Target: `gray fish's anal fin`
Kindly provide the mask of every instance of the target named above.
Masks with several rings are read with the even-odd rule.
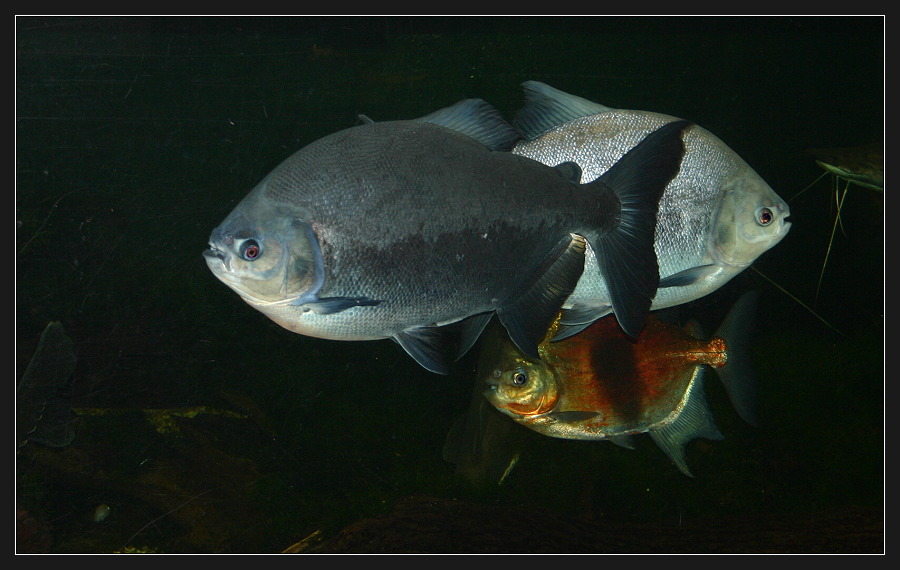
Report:
[[[692,285],[705,279],[717,271],[718,267],[714,265],[705,265],[684,270],[661,279],[658,286],[660,288],[678,287]]]
[[[685,398],[683,409],[676,419],[669,424],[661,428],[649,431],[649,435],[679,469],[683,473],[689,477],[693,477],[685,459],[684,450],[686,444],[695,439],[702,438],[713,440],[720,440],[724,438],[716,426],[707,402],[703,384],[703,367],[698,366]]]
[[[439,125],[470,137],[478,141],[491,150],[498,151],[510,151],[521,137],[518,131],[509,124],[498,110],[484,100],[478,99],[468,99],[438,110],[416,120]]]
[[[471,348],[480,336],[487,325],[493,316],[492,312],[470,316],[463,320],[460,331],[460,335],[459,346],[457,350],[456,360],[462,358]]]
[[[637,337],[644,325],[659,284],[659,268],[654,246],[656,225],[659,202],[667,185],[678,173],[684,152],[682,133],[691,123],[681,120],[666,124],[649,134],[592,184],[601,184],[613,190],[621,203],[618,227],[604,234],[587,237],[596,254],[599,267],[608,289],[613,310],[621,327],[629,336]]]
[[[446,362],[444,336],[440,328],[436,327],[422,327],[401,331],[392,337],[413,359],[429,371],[439,374],[445,375],[449,374],[449,368]]]
[[[510,338],[523,353],[530,358],[539,359],[537,347],[544,339],[551,324],[558,314],[563,304],[574,289],[583,272],[586,247],[585,238],[571,233],[569,238],[562,240],[557,249],[562,249],[560,253],[550,254],[542,266],[548,269],[538,271],[539,276],[535,283],[515,301],[497,311],[499,319],[508,332]]]

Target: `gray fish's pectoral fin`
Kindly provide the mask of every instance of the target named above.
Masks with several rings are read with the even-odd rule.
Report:
[[[548,131],[564,123],[580,118],[610,111],[611,109],[603,105],[563,92],[538,81],[529,80],[523,83],[526,100],[525,105],[516,115],[513,122],[514,126],[522,132],[526,139],[531,140]]]
[[[439,327],[420,327],[399,332],[392,337],[413,359],[429,371],[439,374],[445,375],[449,374],[449,368],[446,362],[446,357],[444,345],[444,336]]]
[[[538,272],[539,276],[536,282],[515,301],[497,311],[500,321],[509,333],[510,338],[525,355],[531,358],[539,359],[537,347],[544,339],[552,322],[557,316],[563,304],[574,289],[583,272],[586,247],[585,238],[571,233],[569,238],[562,240],[557,248],[558,253],[551,253],[542,266],[548,269]]]
[[[329,297],[305,302],[304,304],[317,314],[326,315],[337,313],[353,307],[364,306],[376,306],[382,302],[379,300],[373,300],[366,297],[353,298],[351,297]]]
[[[698,366],[694,377],[688,389],[684,406],[681,412],[673,422],[662,428],[650,431],[649,435],[653,440],[686,476],[693,477],[688,467],[684,454],[684,446],[695,438],[702,438],[721,441],[724,437],[715,425],[711,412],[708,406],[702,382],[704,368]]]
[[[712,265],[704,265],[684,270],[661,279],[658,288],[664,288],[686,286],[700,282],[718,271],[718,266]]]
[[[521,137],[518,131],[505,120],[500,112],[484,100],[478,99],[467,99],[429,114],[416,120],[442,126],[475,139],[491,150],[496,151],[510,151]]]
[[[666,124],[648,135],[625,155],[596,181],[585,186],[598,185],[601,192],[611,188],[621,203],[618,226],[605,234],[587,236],[596,255],[601,274],[607,285],[613,310],[621,327],[629,336],[637,337],[644,325],[659,283],[659,268],[654,246],[655,232],[659,201],[667,185],[678,173],[684,151],[682,133],[691,123],[680,120]]]
[[[493,316],[492,312],[472,316],[465,319],[462,323],[460,334],[459,346],[457,351],[456,360],[462,358],[475,343]]]
[[[360,124],[365,125],[371,124],[375,123],[375,121],[366,115],[362,114],[358,114],[358,120]]]
[[[757,302],[759,294],[755,290],[742,295],[731,309],[714,336],[724,339],[727,349],[727,361],[724,367],[715,369],[725,388],[731,403],[742,419],[751,425],[757,425],[756,404],[756,383],[750,351],[751,337],[753,332]]]

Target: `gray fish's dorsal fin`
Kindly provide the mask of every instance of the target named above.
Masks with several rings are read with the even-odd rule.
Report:
[[[571,233],[568,238],[561,240],[556,249],[543,262],[544,267],[537,272],[537,279],[515,300],[497,311],[498,318],[508,332],[510,338],[522,353],[531,358],[539,360],[538,346],[542,341],[565,301],[575,288],[583,272],[586,243],[584,237]]]
[[[569,94],[537,81],[530,80],[523,83],[523,88],[525,92],[525,105],[516,115],[513,124],[524,136],[527,140],[531,140],[552,129],[564,123],[580,118],[613,110],[605,106],[574,95]]]
[[[442,126],[468,136],[478,141],[493,151],[510,151],[521,137],[517,130],[506,121],[497,109],[482,99],[466,99],[415,120],[430,123]]]
[[[580,184],[583,171],[581,167],[576,162],[570,161],[560,163],[553,168],[566,180],[574,184]]]

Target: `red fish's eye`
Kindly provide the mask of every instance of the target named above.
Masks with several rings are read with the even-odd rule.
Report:
[[[774,215],[772,211],[768,208],[760,208],[757,212],[757,223],[762,226],[767,226],[771,224],[774,219]]]
[[[512,380],[513,385],[517,386],[521,386],[527,383],[528,379],[527,374],[521,369],[520,369],[513,373]]]
[[[255,260],[261,253],[261,247],[254,239],[248,239],[241,245],[240,252],[243,259],[250,261]]]

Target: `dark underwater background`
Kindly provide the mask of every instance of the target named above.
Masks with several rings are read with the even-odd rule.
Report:
[[[290,18],[18,17],[16,21],[16,384],[21,381],[48,322],[61,321],[77,358],[73,380],[59,387],[70,437],[45,445],[25,439],[22,410],[42,405],[18,393],[16,469],[17,552],[83,553],[478,552],[602,552],[875,553],[884,552],[884,194],[853,186],[847,194],[818,295],[817,284],[836,216],[834,187],[808,149],[859,146],[884,138],[884,19],[880,17],[514,17],[294,17]],[[678,308],[678,319],[695,319],[711,332],[743,291],[761,291],[753,356],[758,376],[760,426],[753,428],[739,420],[713,373],[705,386],[723,441],[695,440],[686,451],[695,478],[685,477],[645,435],[632,452],[608,443],[554,440],[490,417],[480,459],[464,469],[442,456],[450,428],[471,409],[480,344],[445,377],[426,372],[391,341],[347,343],[290,334],[250,307],[212,275],[201,256],[210,232],[264,175],[296,150],[321,137],[356,124],[359,113],[380,120],[416,118],[465,98],[483,97],[511,119],[522,103],[521,82],[533,79],[611,107],[654,111],[689,119],[711,131],[737,152],[791,205],[793,226],[786,239],[714,294]],[[514,452],[519,462],[499,481]]]

